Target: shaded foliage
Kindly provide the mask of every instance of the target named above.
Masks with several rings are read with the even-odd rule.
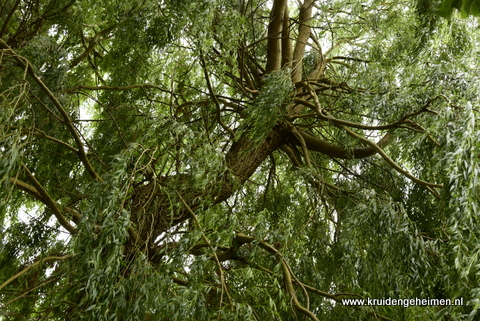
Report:
[[[476,15],[476,1],[312,1],[124,1],[5,0],[0,7],[0,320],[46,319],[127,320],[360,320],[475,319],[480,306],[479,273],[479,123],[478,32],[470,19],[456,20],[452,8],[460,9],[462,16]],[[463,299],[464,305],[348,307],[341,300],[369,298]]]

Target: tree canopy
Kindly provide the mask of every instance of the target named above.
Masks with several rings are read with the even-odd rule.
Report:
[[[480,62],[478,20],[457,17],[453,7],[475,16],[477,1],[240,0],[142,1],[112,0],[1,0],[0,13],[0,320],[401,320],[474,319],[480,306],[479,126]],[[342,299],[463,299],[463,305],[435,304],[348,306]],[[440,18],[446,11],[451,19]]]

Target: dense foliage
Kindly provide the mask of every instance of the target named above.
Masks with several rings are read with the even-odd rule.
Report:
[[[469,12],[458,14],[451,8],[462,9],[461,1],[322,1],[194,0],[190,1],[2,0],[0,10],[0,320],[306,320],[457,320],[476,317],[480,302],[479,115],[479,33],[476,20],[458,18],[476,12],[475,1],[469,1]],[[351,306],[342,304],[342,299],[463,299],[463,305]],[[441,18],[442,10],[448,10],[449,20]]]

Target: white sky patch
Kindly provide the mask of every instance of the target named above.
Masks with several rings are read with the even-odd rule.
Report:
[[[82,133],[83,135],[87,140],[92,138],[93,136],[93,128],[91,120],[95,119],[94,114],[94,108],[95,102],[94,100],[89,98],[89,99],[85,100],[79,107],[79,119],[81,122]]]

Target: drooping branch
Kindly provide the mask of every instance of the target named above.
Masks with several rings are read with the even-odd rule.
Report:
[[[207,83],[207,86],[210,94],[215,104],[216,108],[216,119],[219,124],[223,129],[227,131],[232,139],[236,136],[232,129],[227,126],[223,121],[221,118],[221,107],[218,99],[214,92],[211,82],[210,78],[205,61],[203,57],[203,53],[200,56],[201,65],[204,72],[204,76]]]
[[[102,181],[101,177],[97,174],[89,160],[79,133],[67,112],[57,98],[37,75],[34,71],[32,66],[28,60],[14,52],[3,39],[0,39],[0,48],[7,50],[14,58],[18,65],[24,69],[28,74],[49,98],[63,118],[63,122],[67,127],[75,141],[78,149],[78,155],[86,170],[92,177],[100,181]]]
[[[76,228],[71,225],[63,215],[58,206],[56,202],[52,199],[48,193],[24,164],[22,166],[30,180],[35,188],[38,195],[40,195],[41,199],[46,206],[51,210],[57,219],[57,220],[66,230],[72,234],[76,234],[77,232]],[[34,196],[35,192],[31,189],[29,189]]]
[[[74,147],[67,143],[54,137],[48,135],[42,131],[38,129],[33,127],[33,128],[22,129],[20,134],[27,135],[31,135],[43,138],[53,142],[68,149],[76,154],[78,153],[78,150],[74,148]],[[14,129],[21,129],[18,127],[12,126],[9,128]]]
[[[436,197],[439,198],[440,196],[438,192],[433,188],[440,188],[444,185],[426,182],[414,176],[407,171],[403,169],[390,158],[382,149],[388,142],[391,137],[391,133],[387,133],[378,144],[371,141],[354,132],[346,125],[342,122],[337,121],[336,124],[337,127],[345,129],[348,134],[366,144],[369,147],[354,150],[353,155],[354,158],[360,158],[372,155],[378,153],[397,171],[414,182],[423,186]],[[309,83],[304,83],[315,103],[313,107],[319,118],[322,119],[326,118],[332,121],[335,121],[332,117],[323,111],[317,96],[315,92]],[[432,112],[428,108],[431,103],[435,100],[444,97],[438,96],[431,99],[420,109],[404,116],[398,121],[393,123],[390,128],[397,127],[408,119],[407,118],[415,116],[426,111]],[[337,147],[328,146],[330,143],[317,139],[317,145],[322,149],[338,155],[342,154],[340,149]],[[341,159],[345,157],[337,157]],[[325,154],[335,157],[329,154]]]
[[[15,177],[13,177],[9,179],[10,183],[16,186],[21,190],[25,192],[32,197],[40,201],[46,205],[48,206],[44,198],[37,189],[33,186],[24,182],[19,179]],[[71,208],[67,207],[63,207],[64,210],[72,215],[72,220],[77,223],[82,217],[82,215],[77,211]]]
[[[300,98],[294,98],[293,101],[298,104],[303,105],[311,109],[316,112],[318,119],[328,122],[336,126],[346,126],[352,128],[362,129],[369,130],[387,130],[402,127],[406,127],[411,129],[419,126],[418,125],[408,120],[410,118],[418,115],[424,112],[431,112],[427,107],[427,105],[416,111],[408,114],[404,116],[398,120],[388,124],[382,125],[367,125],[359,123],[356,123],[333,117],[325,112],[325,111],[318,108],[316,103],[313,103]]]
[[[342,304],[342,297],[349,296],[360,296],[356,294],[346,293],[329,293],[318,289],[302,282],[294,275],[288,263],[278,249],[273,246],[263,239],[256,244],[269,253],[277,257],[282,265],[282,271],[284,276],[286,288],[289,293],[296,308],[303,314],[304,314],[313,320],[317,320],[316,316],[310,311],[301,305],[299,302],[292,284],[295,284],[307,291],[335,301],[336,302]],[[240,232],[237,232],[233,240],[233,245],[229,248],[223,249],[221,252],[217,252],[215,256],[219,261],[238,260],[247,264],[252,265],[252,263],[238,255],[238,251],[241,246],[255,242],[255,238]],[[394,321],[392,319],[377,313],[374,311],[366,311],[371,315],[381,320],[390,321]],[[273,272],[263,267],[255,266],[255,267],[271,275],[275,275]],[[348,306],[357,310],[362,310],[362,307],[358,306]],[[207,245],[201,245],[204,247]],[[198,252],[200,255],[202,252]]]
[[[284,16],[286,11],[287,1],[285,0],[274,0],[271,12],[269,25],[268,26],[267,58],[266,71],[268,73],[272,71],[280,69],[282,60],[282,30],[284,23]]]
[[[283,257],[282,257],[281,261],[282,269],[285,281],[285,285],[290,296],[291,297],[296,309],[300,311],[303,314],[310,318],[310,319],[315,321],[319,321],[319,319],[309,310],[301,305],[297,297],[296,292],[293,286],[291,269],[289,267],[287,263]]]
[[[210,242],[203,231],[199,221],[196,215],[193,211],[188,205],[183,198],[180,193],[176,192],[179,197],[182,203],[187,209],[194,221],[197,227],[197,229],[201,231],[202,238],[210,249],[214,251],[214,249]],[[223,270],[223,268],[218,258],[214,252],[214,254],[215,262],[217,263],[222,289],[219,308],[221,308],[221,306],[223,302],[223,295],[225,291],[230,302],[230,303],[234,303],[229,293],[227,285],[225,281]]]
[[[11,277],[2,284],[0,286],[0,290],[1,290],[10,283],[30,270],[35,267],[45,262],[55,260],[64,260],[74,256],[73,254],[68,254],[70,255],[58,256],[51,256],[40,259],[25,268],[21,271],[17,273],[13,276]]]
[[[411,174],[407,171],[403,169],[390,158],[383,150],[379,145],[361,136],[350,129],[349,128],[345,128],[348,134],[357,139],[368,145],[384,158],[390,165],[392,167],[398,172],[405,176],[415,183],[423,186],[436,197],[440,198],[439,193],[433,188],[441,188],[444,186],[441,184],[437,184],[424,181],[418,178]]]

